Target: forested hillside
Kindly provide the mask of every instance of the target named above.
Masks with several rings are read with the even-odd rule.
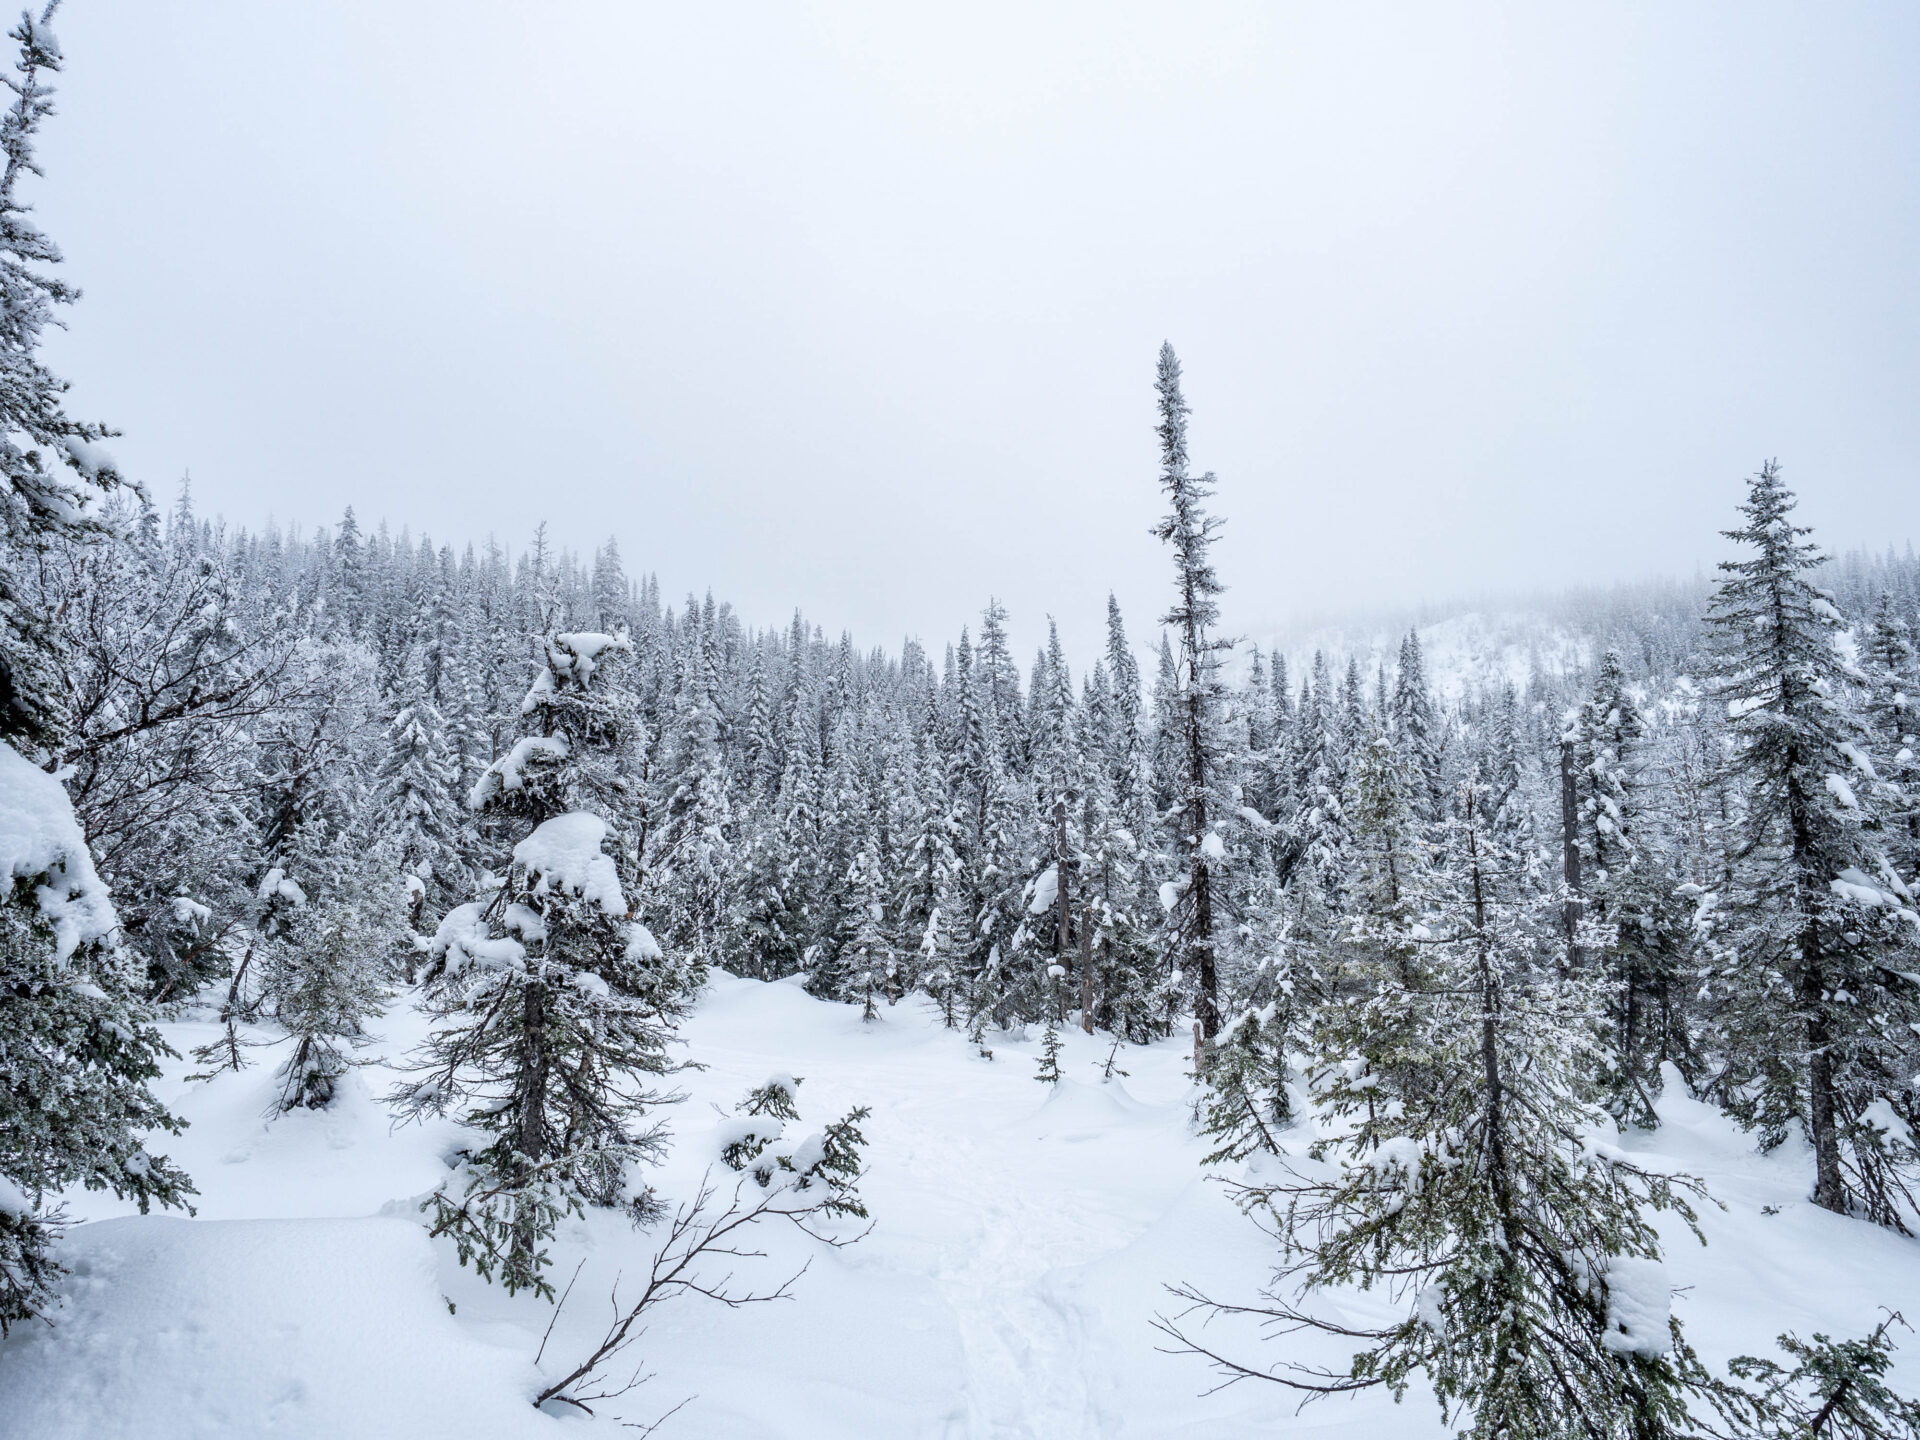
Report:
[[[1272,1234],[1271,1261],[1227,1293],[1186,1284],[1158,1323],[1169,1347],[1308,1394],[1428,1385],[1451,1420],[1487,1436],[1854,1433],[1913,1435],[1918,1411],[1880,1384],[1897,1330],[1873,1310],[1772,1360],[1706,1366],[1673,1313],[1662,1248],[1714,1204],[1699,1181],[1634,1144],[1676,1113],[1725,1116],[1877,1246],[1920,1228],[1920,719],[1920,568],[1909,551],[1830,564],[1795,515],[1786,471],[1764,462],[1727,524],[1732,556],[1710,580],[1551,599],[1492,637],[1450,619],[1408,625],[1383,652],[1368,625],[1246,644],[1212,550],[1233,488],[1194,466],[1180,361],[1163,346],[1140,423],[1157,427],[1161,462],[1129,499],[1170,558],[1165,612],[1124,618],[1110,597],[1101,653],[1014,655],[984,556],[981,610],[894,650],[808,620],[742,615],[713,594],[673,599],[610,537],[589,560],[530,537],[416,536],[355,517],[303,531],[198,515],[184,482],[164,505],[118,470],[36,356],[39,333],[71,298],[17,195],[59,50],[28,18],[3,140],[0,737],[0,1327],[56,1323],[74,1297],[69,1207],[104,1189],[137,1208],[191,1206],[197,1177],[184,1167],[177,1044],[191,1049],[191,1095],[237,1094],[267,1073],[269,1125],[358,1104],[433,1130],[444,1163],[427,1189],[386,1196],[458,1266],[531,1303],[559,1302],[588,1216],[659,1240],[629,1326],[675,1295],[757,1300],[699,1266],[749,1243],[728,1227],[780,1220],[831,1251],[855,1243],[890,1098],[885,1072],[796,1142],[798,1077],[750,1080],[702,1176],[660,1181],[704,995],[758,1017],[740,982],[793,982],[877,1035],[892,1014],[934,1015],[949,1055],[1028,1072],[1066,1097],[1147,1064],[1245,1213]],[[579,1371],[545,1370],[524,1400],[588,1410],[619,1327]],[[1216,1342],[1206,1315],[1269,1318],[1280,1336],[1332,1337],[1337,1352]],[[1360,1324],[1324,1296],[1358,1289],[1392,1313]],[[795,1045],[842,1032],[797,1018]]]

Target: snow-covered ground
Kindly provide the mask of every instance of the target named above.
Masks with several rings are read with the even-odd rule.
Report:
[[[690,1055],[708,1068],[686,1075],[673,1152],[657,1181],[669,1199],[693,1193],[734,1100],[776,1071],[797,1074],[804,1122],[816,1128],[858,1102],[872,1105],[865,1194],[876,1223],[863,1243],[835,1251],[788,1229],[763,1228],[765,1260],[741,1262],[740,1278],[771,1284],[811,1260],[791,1300],[734,1311],[694,1298],[663,1312],[637,1348],[658,1378],[589,1418],[535,1413],[528,1398],[599,1339],[614,1278],[642,1271],[656,1238],[607,1213],[565,1227],[555,1259],[560,1282],[586,1262],[536,1366],[552,1306],[526,1295],[510,1299],[466,1273],[413,1222],[413,1199],[434,1184],[457,1134],[451,1125],[393,1130],[378,1097],[394,1076],[379,1064],[356,1073],[334,1110],[267,1121],[273,1055],[243,1074],[196,1084],[174,1063],[159,1089],[194,1125],[168,1146],[200,1185],[199,1218],[131,1217],[100,1196],[74,1196],[66,1304],[55,1327],[22,1327],[0,1353],[0,1436],[31,1440],[274,1436],[380,1440],[613,1434],[695,1396],[659,1433],[682,1440],[1079,1440],[1083,1437],[1413,1437],[1444,1434],[1426,1395],[1322,1401],[1302,1411],[1277,1387],[1244,1385],[1202,1398],[1210,1376],[1194,1360],[1158,1353],[1150,1318],[1168,1303],[1162,1283],[1187,1280],[1222,1297],[1249,1297],[1268,1271],[1269,1244],[1201,1174],[1181,1043],[1123,1051],[1126,1079],[1100,1083],[1104,1043],[1070,1032],[1063,1083],[1051,1091],[1033,1080],[1037,1041],[996,1042],[989,1062],[910,1001],[863,1025],[856,1009],[812,1001],[793,983],[765,985],[720,975],[686,1029]],[[1742,1351],[1768,1353],[1777,1331],[1863,1333],[1884,1305],[1920,1311],[1920,1243],[1821,1212],[1804,1201],[1809,1159],[1796,1146],[1763,1158],[1713,1110],[1669,1092],[1661,1131],[1625,1141],[1663,1164],[1701,1174],[1726,1208],[1703,1215],[1708,1247],[1673,1232],[1669,1269],[1692,1341],[1712,1365]],[[420,1036],[421,1019],[403,1003],[385,1021],[379,1053],[398,1054]],[[1920,1392],[1920,1343],[1897,1358],[1900,1387]],[[191,1022],[169,1032],[183,1053],[213,1032]]]

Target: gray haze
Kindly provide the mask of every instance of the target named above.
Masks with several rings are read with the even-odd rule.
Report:
[[[631,570],[657,569],[669,597],[710,586],[754,623],[780,623],[794,606],[869,643],[949,636],[996,592],[1029,654],[1050,611],[1085,657],[1114,586],[1139,636],[1163,603],[1150,381],[1163,336],[1185,360],[1197,464],[1219,471],[1228,620],[1244,631],[1302,612],[1693,570],[1715,556],[1743,475],[1778,454],[1828,543],[1880,545],[1920,531],[1919,6],[1749,4],[1152,6],[795,6],[71,0],[56,19],[69,64],[34,194],[86,297],[53,349],[83,411],[124,428],[116,453],[164,496],[190,467],[200,505],[237,523],[333,521],[343,506],[447,540],[523,540],[541,518],[576,548],[616,533]]]

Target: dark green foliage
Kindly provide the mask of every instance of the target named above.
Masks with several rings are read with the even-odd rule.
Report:
[[[749,1119],[730,1128],[722,1146],[721,1157],[730,1168],[750,1176],[762,1190],[792,1193],[794,1204],[775,1207],[788,1214],[867,1218],[868,1212],[856,1188],[863,1171],[861,1153],[867,1141],[858,1126],[872,1115],[870,1107],[858,1106],[820,1132],[795,1144],[786,1140],[784,1121],[800,1119],[793,1093],[800,1080],[777,1076],[752,1091],[735,1107]]]
[[[34,890],[49,876],[21,877],[0,903],[0,1181],[23,1195],[32,1208],[22,1211],[0,1204],[0,1334],[16,1321],[44,1313],[53,1300],[52,1285],[60,1272],[49,1251],[61,1228],[61,1213],[43,1207],[49,1194],[74,1184],[136,1201],[143,1213],[152,1205],[184,1207],[195,1189],[186,1175],[163,1155],[149,1154],[140,1136],[145,1132],[178,1133],[185,1125],[157,1101],[147,1086],[160,1075],[159,1059],[171,1055],[140,998],[138,965],[94,940],[64,956],[53,926],[42,913]]]
[[[1889,1327],[1904,1324],[1900,1314],[1891,1313],[1865,1338],[1837,1341],[1816,1332],[1810,1343],[1789,1332],[1776,1341],[1791,1363],[1791,1369],[1771,1359],[1737,1356],[1729,1366],[1732,1376],[1756,1388],[1729,1387],[1716,1396],[1716,1406],[1741,1440],[1920,1440],[1920,1402],[1897,1394],[1885,1383],[1894,1347]]]
[[[1050,1013],[1042,1037],[1042,1045],[1035,1078],[1042,1083],[1051,1084],[1057,1083],[1062,1077],[1060,1062],[1062,1048],[1059,1027]]]
[[[1227,1025],[1215,1042],[1205,1076],[1208,1089],[1201,1116],[1201,1132],[1217,1143],[1202,1163],[1210,1165],[1243,1160],[1257,1152],[1279,1154],[1278,1133],[1292,1122],[1292,1109],[1287,1087],[1284,1027],[1278,1023],[1273,1006],[1264,1011],[1248,1010]]]
[[[1791,519],[1796,500],[1771,462],[1751,481],[1740,527],[1727,535],[1745,546],[1745,559],[1727,563],[1708,621],[1715,637],[1718,688],[1735,742],[1732,769],[1746,799],[1720,967],[1718,1022],[1727,1062],[1714,1093],[1770,1147],[1801,1127],[1813,1145],[1815,1204],[1906,1231],[1916,1219],[1916,1156],[1871,1119],[1877,1105],[1913,1116],[1912,1076],[1920,1059],[1920,982],[1914,978],[1916,896],[1888,860],[1882,804],[1888,798],[1867,751],[1869,735],[1845,701],[1856,674],[1833,645],[1843,617],[1809,576],[1826,558]]]
[[[1322,1368],[1287,1360],[1268,1370],[1218,1352],[1175,1319],[1159,1323],[1183,1350],[1208,1357],[1229,1379],[1266,1378],[1314,1396],[1384,1386],[1400,1397],[1417,1374],[1431,1383],[1449,1423],[1468,1436],[1521,1440],[1566,1436],[1573,1416],[1586,1436],[1641,1440],[1688,1434],[1687,1400],[1702,1382],[1668,1303],[1650,1211],[1670,1210],[1691,1226],[1694,1181],[1647,1170],[1587,1137],[1602,1118],[1582,1093],[1595,1058],[1594,986],[1545,964],[1552,919],[1515,884],[1517,861],[1493,840],[1478,786],[1470,782],[1445,830],[1445,849],[1415,954],[1407,965],[1379,964],[1354,1000],[1331,1007],[1318,1033],[1313,1082],[1324,1129],[1307,1153],[1338,1168],[1297,1166],[1286,1159],[1233,1187],[1241,1204],[1274,1232],[1284,1260],[1257,1306],[1224,1305],[1186,1287],[1175,1292],[1205,1312],[1263,1316],[1271,1334],[1316,1331],[1356,1342],[1348,1368]],[[1324,1290],[1347,1285],[1382,1291],[1402,1317],[1379,1326],[1356,1326],[1314,1303]]]

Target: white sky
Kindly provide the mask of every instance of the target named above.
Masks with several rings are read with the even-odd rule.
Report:
[[[1881,544],[1920,532],[1920,6],[1775,4],[1086,6],[700,5],[69,0],[56,21],[69,64],[33,194],[86,297],[52,347],[81,411],[124,428],[115,453],[165,494],[189,467],[201,505],[238,522],[334,520],[343,506],[446,540],[523,539],[540,518],[581,549],[616,533],[631,569],[656,568],[670,597],[710,586],[753,623],[781,623],[794,607],[866,644],[949,637],[997,592],[1029,654],[1052,611],[1077,655],[1095,645],[1111,586],[1140,637],[1164,602],[1150,389],[1155,348],[1170,337],[1186,363],[1196,462],[1219,471],[1228,623],[1251,632],[1286,614],[1691,570],[1714,556],[1744,475],[1777,454],[1826,542]]]

